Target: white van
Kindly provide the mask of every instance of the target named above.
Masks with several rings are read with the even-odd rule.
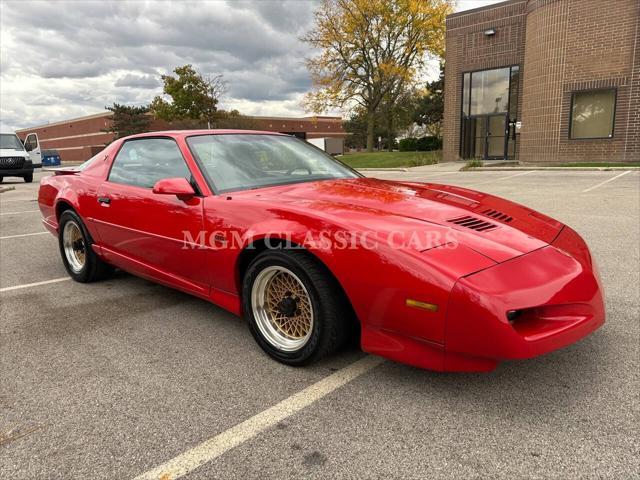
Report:
[[[24,145],[17,135],[13,133],[0,133],[0,182],[4,181],[4,177],[22,177],[28,183],[32,182],[33,178],[34,166],[40,166],[42,162],[40,147],[37,134],[31,133],[26,137]]]

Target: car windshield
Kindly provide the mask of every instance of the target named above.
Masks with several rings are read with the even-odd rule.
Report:
[[[188,137],[187,143],[215,190],[221,192],[320,180],[359,177],[358,173],[308,143],[289,136],[257,134],[220,134]]]
[[[17,136],[13,134],[0,134],[0,148],[4,149],[25,150],[21,142]]]

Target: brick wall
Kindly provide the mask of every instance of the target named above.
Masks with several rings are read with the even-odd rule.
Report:
[[[638,83],[637,36],[640,2],[633,0],[535,0],[528,3],[525,63],[522,142],[520,160],[526,162],[639,161],[638,126],[631,121],[637,117],[638,99],[637,86],[634,94],[631,86]],[[609,139],[569,139],[571,100],[573,91],[615,87],[617,94],[613,137]]]
[[[444,159],[454,160],[459,158],[461,93],[462,72],[519,64],[521,79],[518,113],[523,126],[518,141],[517,158],[524,162],[632,161],[640,161],[640,43],[639,37],[640,2],[636,0],[514,0],[496,5],[452,15],[447,20],[447,38],[444,137]],[[568,139],[572,92],[597,88],[615,88],[617,92],[614,133],[612,139],[578,140]],[[481,33],[488,28],[496,28],[496,36],[486,37]]]
[[[522,81],[523,99],[523,109],[521,113],[522,127],[520,138],[520,161],[556,161],[560,130],[560,119],[562,108],[562,85],[558,80],[563,74],[565,66],[565,43],[567,26],[569,19],[568,10],[569,0],[553,1],[543,0],[528,3],[526,22],[525,68]]]
[[[15,133],[24,140],[28,133],[34,132],[38,134],[42,149],[54,149],[58,150],[63,161],[83,161],[90,158],[101,150],[114,139],[114,135],[101,131],[110,127],[111,112],[106,112],[99,114],[20,130]],[[343,128],[341,117],[328,117],[251,117],[252,129],[288,133],[304,133],[307,138],[337,137],[342,138],[346,137],[346,133]],[[171,128],[167,123],[159,120],[154,120],[151,125],[151,130],[165,130]]]
[[[28,133],[37,133],[42,149],[57,149],[64,161],[84,161],[93,156],[113,140],[114,135],[101,131],[110,127],[110,111],[86,117],[62,122],[57,122],[37,127],[20,130],[16,132],[20,138],[24,139]]]

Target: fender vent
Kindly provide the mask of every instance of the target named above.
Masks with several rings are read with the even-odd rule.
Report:
[[[453,223],[460,226],[471,229],[481,232],[489,231],[498,228],[498,226],[494,224],[478,218],[470,216],[462,216],[447,220],[448,222]]]
[[[512,217],[501,212],[493,209],[488,209],[481,212],[483,214],[493,218],[507,223],[512,221],[513,219]]]

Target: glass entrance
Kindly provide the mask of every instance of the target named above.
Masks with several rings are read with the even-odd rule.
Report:
[[[507,158],[507,148],[506,141],[508,136],[507,127],[507,114],[499,114],[497,115],[482,115],[464,118],[463,123],[462,154],[463,158],[472,159],[498,159]]]
[[[514,157],[516,137],[513,127],[517,118],[517,106],[519,75],[519,66],[513,66],[502,68],[465,73],[463,77],[461,135],[460,154],[463,159],[505,159]]]

